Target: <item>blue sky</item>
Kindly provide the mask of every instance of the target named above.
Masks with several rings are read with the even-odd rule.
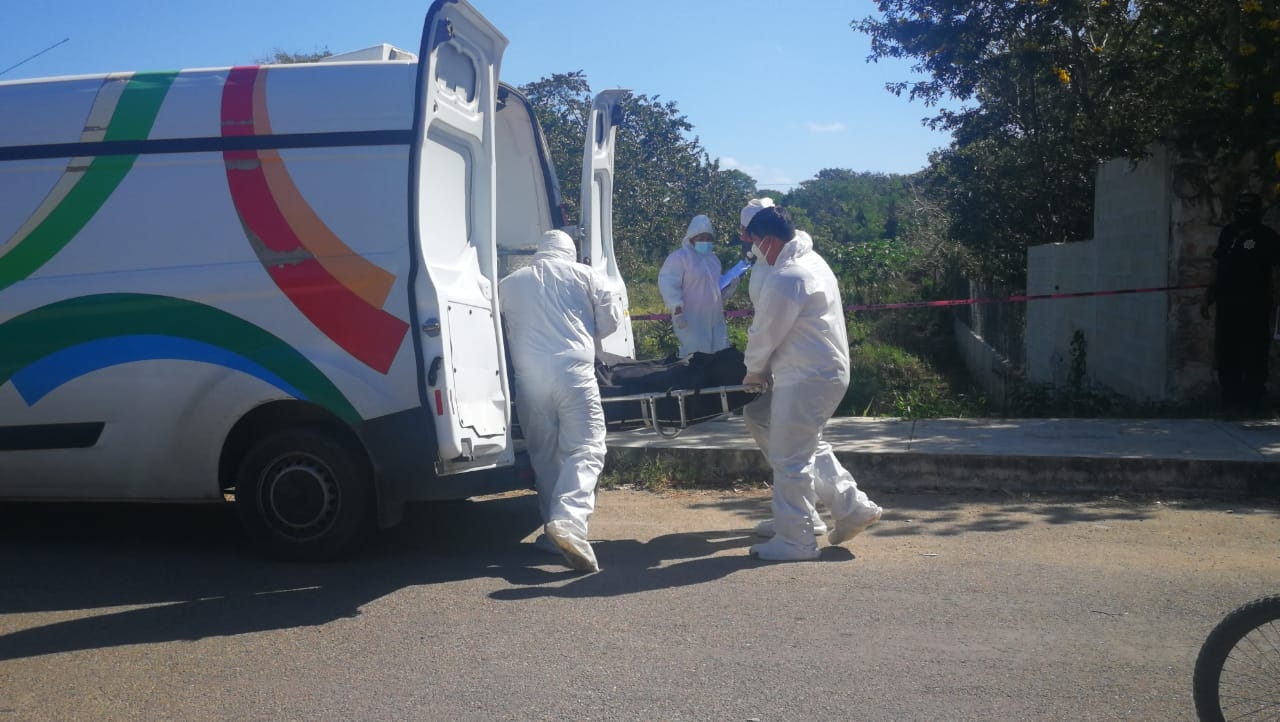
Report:
[[[922,127],[919,121],[933,110],[885,92],[885,82],[912,78],[907,63],[866,63],[870,41],[848,25],[874,10],[872,3],[843,0],[649,0],[645,3],[598,0],[471,0],[510,40],[501,71],[504,81],[518,85],[553,73],[583,70],[593,90],[618,87],[676,102],[709,154],[752,175],[761,187],[785,189],[828,167],[899,174],[924,168],[930,150],[947,145],[949,137]],[[222,66],[248,63],[277,49],[306,52],[327,48],[336,53],[385,42],[417,52],[422,21],[430,2],[399,0],[223,0],[217,3],[141,0],[46,0],[8,3],[0,30],[0,71],[66,38],[64,43],[0,76],[0,81],[59,75]]]

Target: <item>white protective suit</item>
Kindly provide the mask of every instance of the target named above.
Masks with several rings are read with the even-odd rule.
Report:
[[[749,296],[754,308],[757,303],[766,279],[775,268],[762,259],[756,259],[751,268],[748,289]],[[757,408],[757,422],[754,426],[744,410],[744,418],[748,423],[748,428],[760,449],[767,454],[767,441],[768,411],[767,404]],[[828,529],[816,508],[817,498],[811,489],[809,496],[811,504],[815,506],[811,516],[815,534],[819,536],[827,534]],[[775,526],[772,518],[763,521],[755,527],[755,533],[760,536],[771,537],[775,535]],[[807,232],[796,230],[796,238],[802,238],[812,247],[812,241]],[[819,441],[819,450],[825,448],[830,452],[830,446],[824,441]]]
[[[751,266],[749,282],[748,283],[748,292],[753,308],[757,303],[766,278],[774,268],[762,259],[757,258]],[[807,238],[809,238],[805,232],[801,231],[796,231],[797,236],[803,235]]]
[[[545,233],[531,263],[500,281],[499,293],[514,370],[518,416],[535,473],[540,509],[544,523],[562,525],[586,545],[588,521],[594,509],[596,485],[605,460],[605,423],[594,369],[595,339],[613,333],[622,322],[622,307],[590,267],[576,262],[573,242],[564,232],[552,231]]]
[[[845,320],[836,278],[824,260],[815,252],[809,235],[799,231],[781,250],[772,268],[763,278],[744,356],[748,374],[772,375],[771,389],[744,409],[746,425],[771,464],[774,478],[772,501],[775,535],[771,545],[783,544],[796,550],[797,556],[784,558],[811,558],[816,555],[814,493],[832,512],[836,520],[832,543],[843,541],[879,516],[879,507],[869,500],[835,456],[831,446],[822,439],[822,430],[844,396],[849,380],[849,356]]]
[[[756,303],[765,278],[773,268],[762,259],[756,258],[751,267],[748,285],[749,297],[753,307]],[[764,197],[757,199],[751,199],[740,213],[740,228],[745,229],[757,212],[768,207],[775,207],[772,198]],[[797,234],[803,232],[797,230]]]
[[[748,294],[753,307],[757,304],[765,280],[774,268],[761,258],[756,258],[751,267],[748,285]],[[744,230],[758,211],[768,207],[775,207],[771,198],[765,197],[751,200],[740,212],[740,224]],[[766,406],[757,409],[757,415],[763,417],[764,427],[747,425],[762,452],[767,452],[767,433],[761,429],[767,427],[768,412]],[[817,497],[811,492],[809,496],[811,504],[816,506],[812,514],[812,521],[816,535],[824,535],[829,531],[816,509]],[[756,535],[770,538],[775,535],[774,519],[770,518],[757,524],[754,530]],[[796,237],[803,236],[811,246],[813,242],[806,232],[797,230]]]
[[[667,257],[658,275],[658,286],[667,309],[673,313],[673,324],[679,343],[679,356],[684,357],[696,352],[711,353],[729,347],[722,294],[719,288],[721,262],[714,252],[702,254],[694,249],[691,239],[700,234],[713,234],[713,227],[707,215],[697,215],[690,223],[679,248]],[[730,295],[737,285],[732,283],[725,291],[725,295]],[[675,315],[676,307],[682,307],[682,314]]]

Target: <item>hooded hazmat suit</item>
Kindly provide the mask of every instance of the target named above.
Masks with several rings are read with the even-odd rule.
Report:
[[[753,307],[755,307],[766,279],[775,268],[762,259],[757,259],[751,268],[748,290]],[[767,454],[768,442],[767,432],[768,408],[762,405],[756,409],[755,417],[756,423],[752,424],[752,418],[744,415],[748,428],[760,449]],[[809,498],[813,510],[811,515],[815,535],[820,536],[828,533],[828,528],[816,508],[819,498],[810,490]],[[762,521],[755,528],[755,532],[758,536],[771,537],[775,535],[774,519],[770,518]],[[828,442],[820,441],[818,453],[820,458],[825,458],[823,450],[828,454],[834,454]],[[796,238],[802,238],[812,247],[811,237],[804,231],[796,230]]]
[[[849,357],[845,320],[836,278],[827,264],[814,250],[811,238],[799,231],[783,246],[760,288],[745,355],[748,375],[773,376],[770,390],[744,409],[745,423],[772,466],[774,481],[772,500],[775,536],[770,542],[752,547],[753,554],[768,559],[810,559],[818,556],[814,530],[815,510],[813,504],[815,494],[832,512],[837,522],[828,539],[833,545],[845,541],[879,518],[881,510],[859,489],[851,474],[838,462],[830,445],[822,439],[823,428],[843,397],[849,383]]]
[[[757,304],[766,278],[774,268],[761,258],[753,249],[752,254],[756,259],[751,268],[748,286],[749,297],[753,307]],[[767,429],[768,411],[767,406],[757,407],[756,419],[763,419],[763,425],[748,423],[748,428],[760,449],[767,455]],[[758,211],[775,206],[771,198],[763,197],[750,200],[740,213],[740,226],[744,231]],[[770,518],[757,523],[754,531],[756,535],[770,538],[775,535],[774,519]],[[812,513],[812,521],[815,535],[826,535],[828,528],[815,508]],[[805,238],[811,247],[813,242],[806,232],[797,230],[796,236]],[[811,506],[816,505],[818,499],[811,489],[809,496]],[[819,447],[820,451],[826,442],[820,442]],[[830,451],[829,443],[825,447]]]
[[[540,510],[547,532],[575,568],[592,571],[596,561],[587,542],[588,521],[594,509],[596,484],[605,460],[605,424],[594,368],[596,340],[616,331],[622,320],[622,308],[589,266],[575,262],[575,247],[569,236],[560,231],[545,232],[530,265],[516,271],[499,282],[499,293],[514,370],[518,416],[535,473]],[[580,555],[589,555],[590,564],[569,554],[556,536],[570,535]]]
[[[701,234],[713,234],[713,227],[707,215],[697,215],[690,223],[679,248],[667,257],[658,275],[658,284],[664,303],[673,316],[672,321],[679,344],[679,355],[683,357],[696,352],[711,353],[729,347],[722,295],[719,286],[721,262],[714,252],[698,253],[691,239]],[[730,295],[737,285],[731,285],[725,289],[724,295]],[[675,312],[678,307],[683,311],[679,315]]]
[[[751,255],[756,259],[751,268],[748,286],[749,297],[752,305],[756,303],[765,278],[773,268],[766,263],[752,250]],[[756,213],[765,208],[774,206],[773,199],[766,197],[755,199],[751,199],[745,207],[740,211],[740,226],[744,231]]]

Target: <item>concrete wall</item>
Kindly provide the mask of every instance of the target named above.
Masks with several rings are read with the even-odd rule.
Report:
[[[1170,294],[1170,360],[1173,397],[1182,400],[1216,397],[1218,393],[1214,368],[1214,327],[1212,321],[1202,319],[1198,310],[1204,291],[1197,290]],[[1182,286],[1201,286],[1209,284],[1213,279],[1215,268],[1212,258],[1224,219],[1222,210],[1205,201],[1202,193],[1193,188],[1178,188],[1175,184],[1173,212],[1174,262],[1177,272],[1175,284]],[[1272,372],[1274,378],[1276,368],[1273,353]]]
[[[1028,302],[1026,330],[1024,336],[1026,348],[1025,374],[1029,381],[1060,386],[1065,385],[1070,362],[1070,344],[1075,330],[1083,330],[1088,349],[1094,348],[1096,339],[1097,303],[1095,298],[1053,299]],[[1097,243],[1091,240],[1083,242],[1035,246],[1028,249],[1028,295],[1087,292],[1097,288]]]
[[[1212,167],[1188,161],[1174,168],[1171,190],[1172,250],[1176,284],[1183,286],[1204,286],[1213,280],[1215,266],[1212,255],[1222,228],[1229,220],[1229,199],[1242,188],[1262,192],[1264,199],[1263,222],[1274,229],[1280,229],[1280,205],[1270,188],[1273,181],[1271,159],[1266,159],[1267,170],[1259,174],[1257,159],[1247,158],[1234,168]],[[1170,295],[1170,360],[1172,393],[1177,400],[1191,402],[1206,400],[1215,403],[1220,399],[1214,366],[1214,323],[1199,316],[1199,303],[1204,291],[1195,289]],[[1272,342],[1270,349],[1269,397],[1273,406],[1280,407],[1280,343]],[[1279,269],[1273,269],[1273,296],[1280,287]]]
[[[964,361],[972,379],[993,399],[1003,400],[1007,398],[1009,380],[1014,374],[1014,370],[1009,363],[965,323],[957,318],[953,323],[953,329],[956,345]]]
[[[1094,239],[1084,242],[1036,246],[1028,249],[1028,294],[1064,293],[1172,286],[1176,276],[1171,230],[1170,160],[1164,151],[1156,151],[1152,157],[1134,167],[1128,160],[1113,160],[1099,168],[1095,192]],[[1027,310],[1026,371],[1029,380],[1063,385],[1072,360],[1071,341],[1075,330],[1083,331],[1085,342],[1088,379],[1109,390],[1135,399],[1168,400],[1172,389],[1169,355],[1172,330],[1169,293],[1160,292],[1030,302]]]

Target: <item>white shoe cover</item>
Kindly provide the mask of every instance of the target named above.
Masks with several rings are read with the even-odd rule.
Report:
[[[534,540],[533,545],[537,550],[541,552],[558,556],[563,556],[559,548],[546,533],[542,533]]]
[[[760,521],[754,528],[753,532],[755,536],[766,538],[772,538],[775,534],[775,526],[773,517]],[[815,514],[813,518],[815,536],[821,536],[828,533],[828,527],[822,519]]]
[[[578,536],[571,526],[572,522],[565,520],[554,520],[547,523],[544,527],[545,533],[558,548],[564,557],[569,566],[576,570],[586,572],[599,572],[599,566],[592,548],[587,540]]]
[[[792,544],[784,540],[775,537],[769,541],[750,546],[750,556],[764,560],[773,561],[805,561],[818,559],[820,553],[816,545],[808,548]]]
[[[880,519],[883,509],[871,501],[865,506],[861,506],[845,517],[836,520],[834,528],[827,537],[828,543],[832,545],[838,545],[853,538]]]

